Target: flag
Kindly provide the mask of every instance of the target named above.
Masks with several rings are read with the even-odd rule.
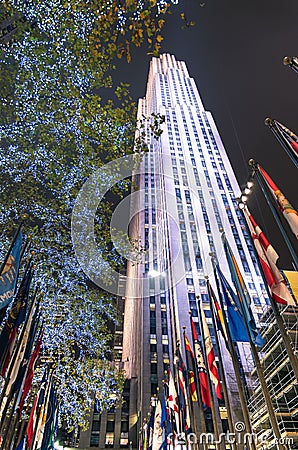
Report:
[[[148,450],[152,450],[153,442],[154,423],[155,409],[155,408],[152,408],[148,425],[147,432]]]
[[[196,403],[198,400],[197,388],[195,378],[195,359],[194,354],[189,341],[184,331],[184,338],[186,357],[187,366],[188,374],[188,382],[191,400]]]
[[[57,400],[55,392],[54,384],[52,384],[50,393],[49,400],[46,417],[46,423],[41,447],[41,450],[47,450],[52,448],[53,441],[53,437],[56,423],[57,403]]]
[[[23,239],[22,230],[20,229],[17,233],[14,243],[11,250],[6,258],[6,262],[0,276],[0,309],[4,308],[11,302],[13,297],[15,293],[17,282],[18,275],[21,256],[22,240]]]
[[[200,385],[200,389],[201,397],[203,404],[210,408],[211,406],[211,401],[206,367],[204,361],[196,329],[193,320],[191,319],[192,332],[194,344],[194,351],[196,359],[197,364],[199,381]]]
[[[289,225],[294,235],[298,238],[298,214],[297,212],[285,197],[266,172],[259,164],[258,169],[264,180],[268,188],[272,195],[275,199],[279,208],[283,214]]]
[[[291,153],[293,157],[296,161],[298,164],[298,138],[292,131],[276,120],[273,120],[274,123],[279,134],[285,143],[288,144],[287,146],[291,152]]]
[[[17,294],[15,299],[9,312],[0,336],[0,363],[1,375],[4,376],[11,357],[15,342],[19,326],[24,322],[26,315],[29,295],[30,285],[31,280],[32,276],[31,269],[28,269],[23,278]]]
[[[238,300],[234,292],[226,279],[218,266],[217,265],[217,270],[219,277],[223,299],[226,305],[227,309],[228,323],[228,327],[230,331],[232,342],[249,342],[249,339],[241,312],[239,308]]]
[[[296,271],[292,271],[284,270],[283,273],[285,276],[289,284],[290,288],[297,303],[298,303],[298,272]]]
[[[262,231],[255,221],[253,217],[246,206],[243,211],[246,218],[259,259],[265,278],[271,293],[272,298],[278,303],[285,304],[295,304],[293,299],[285,283],[284,278],[276,265],[276,261],[278,260],[279,256],[271,245]]]
[[[207,279],[207,284],[208,292],[210,299],[211,305],[213,312],[217,325],[218,330],[220,331],[225,342],[226,348],[229,349],[227,333],[222,310],[221,311],[220,305],[217,299],[210,283]]]
[[[16,448],[16,450],[25,450],[26,448],[26,440],[24,436],[19,443]]]
[[[183,360],[180,351],[178,351],[178,364],[177,362],[178,370],[179,393],[179,397],[178,395],[180,409],[182,413],[182,421],[183,431],[189,432],[191,427],[188,401],[187,390],[187,371]]]
[[[50,375],[46,384],[44,398],[42,403],[41,403],[39,415],[39,419],[37,423],[36,431],[35,444],[35,449],[40,450],[43,441],[45,430],[47,419],[47,414],[50,403],[50,398],[52,386],[52,376]]]
[[[152,450],[159,450],[160,447],[162,442],[162,436],[161,419],[162,409],[160,400],[158,400],[155,409],[154,419],[153,434],[153,439]]]
[[[29,363],[28,368],[24,382],[24,384],[21,397],[19,403],[18,408],[20,409],[20,413],[22,412],[25,399],[29,392],[31,388],[34,374],[35,366],[36,362],[38,359],[42,342],[43,334],[42,332],[40,336],[38,339],[34,350],[31,356]]]
[[[260,346],[264,345],[265,341],[258,332],[254,317],[250,306],[251,300],[236,260],[232,252],[231,248],[226,239],[224,235],[222,235],[224,247],[231,275],[232,280],[236,289],[237,293],[240,303],[240,310],[241,310],[253,343],[254,344],[260,347]]]
[[[214,383],[217,397],[218,399],[222,399],[220,379],[215,358],[215,354],[212,342],[208,325],[206,319],[204,311],[200,302],[199,308],[200,306],[201,312],[203,333],[203,337],[205,345],[207,359],[210,376],[211,381]]]
[[[40,422],[40,415],[45,399],[46,386],[48,381],[48,369],[46,368],[44,372],[40,387],[35,397],[34,403],[30,414],[29,421],[27,427],[27,444],[29,449],[33,443],[34,446],[33,438],[36,442],[36,431],[38,431],[38,427]]]
[[[174,380],[171,372],[169,368],[168,370],[168,375],[167,384],[168,396],[166,400],[167,402],[167,406],[169,410],[169,415],[171,419],[171,422],[174,435],[175,434],[179,433],[180,428],[179,417],[178,398],[177,391],[176,389]]]

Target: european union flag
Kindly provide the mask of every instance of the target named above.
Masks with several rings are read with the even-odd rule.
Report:
[[[3,269],[0,276],[0,309],[5,308],[12,300],[15,293],[18,275],[21,255],[22,241],[22,231],[20,230],[16,238],[13,246],[7,258],[7,260]]]

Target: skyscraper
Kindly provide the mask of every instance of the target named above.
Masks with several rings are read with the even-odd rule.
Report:
[[[164,116],[165,120],[161,127],[163,132],[158,140],[154,138],[149,120],[145,121],[145,130],[148,152],[134,176],[134,184],[137,188],[132,195],[130,233],[132,241],[138,244],[139,260],[128,262],[123,331],[123,344],[122,359],[125,372],[130,387],[128,428],[131,445],[136,448],[140,428],[149,411],[151,401],[162,386],[165,371],[169,368],[174,372],[175,358],[178,346],[183,354],[183,327],[186,327],[186,334],[191,337],[189,310],[195,323],[199,321],[198,300],[202,304],[212,336],[213,331],[206,282],[207,276],[215,290],[211,254],[219,264],[226,278],[230,281],[230,275],[222,244],[223,231],[235,255],[253,301],[252,308],[257,322],[266,301],[266,293],[248,233],[237,205],[237,198],[240,194],[239,186],[215,124],[211,113],[205,110],[194,80],[190,77],[185,62],[176,61],[174,55],[164,54],[157,58],[153,58],[150,65],[146,96],[138,101],[138,118],[151,117],[151,122],[159,115]],[[242,416],[237,394],[238,390],[232,374],[229,358],[225,355],[225,361],[231,398],[236,418]],[[252,360],[247,344],[239,346],[245,372],[252,370]],[[119,448],[119,435],[112,431],[109,435],[109,445],[102,436],[101,443]],[[224,407],[221,407],[222,420],[225,416]],[[100,428],[100,433],[106,432]]]

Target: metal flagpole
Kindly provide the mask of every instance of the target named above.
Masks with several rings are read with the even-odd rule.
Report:
[[[269,126],[269,127],[275,136],[278,141],[282,146],[296,167],[298,168],[298,162],[296,158],[295,158],[293,154],[293,150],[289,142],[285,139],[283,139],[278,130],[273,120],[269,118],[265,118],[265,125]]]
[[[220,442],[218,424],[216,418],[216,412],[214,398],[213,388],[212,383],[210,378],[210,374],[207,356],[206,351],[204,336],[202,320],[202,316],[201,305],[198,295],[197,297],[199,303],[198,308],[199,325],[200,329],[200,334],[202,338],[202,351],[205,364],[207,373],[208,384],[209,388],[211,404],[211,408],[213,425],[215,438],[216,442],[215,445],[218,450],[222,449],[221,448],[221,444]]]
[[[243,304],[246,301],[236,283],[234,283],[237,294],[239,301],[240,310],[243,318],[249,340],[250,345],[257,373],[261,386],[266,406],[268,410],[269,419],[275,436],[274,436],[277,441],[276,445],[278,449],[282,450],[286,450],[287,446],[281,443],[281,435],[272,402],[263,371],[260,361],[259,356],[254,343],[251,336],[251,332],[244,309]]]
[[[298,58],[294,56],[295,57],[291,57],[287,56],[283,58],[283,64],[290,67],[294,72],[298,73]]]
[[[195,408],[195,404],[196,406],[199,402],[200,407],[199,405],[200,411],[202,406],[202,402],[200,398],[199,387],[199,385],[197,381],[197,375],[196,373],[192,374],[194,375],[194,381],[196,389],[198,399],[197,403],[192,400],[192,396],[190,388],[189,378],[189,374],[190,370],[189,370],[187,354],[185,336],[186,336],[185,332],[186,328],[187,327],[183,326],[184,349],[185,350],[186,358],[186,365],[188,376],[188,392],[191,406],[192,416],[192,422],[194,426],[194,430],[196,435],[197,436],[201,434],[201,430],[199,429],[198,428],[196,420],[195,421],[197,411]],[[203,432],[206,432],[205,421],[205,419],[202,425],[204,424],[204,427]],[[193,358],[193,364],[195,364],[195,358]],[[193,367],[195,373],[196,369],[197,368]],[[203,414],[203,418],[204,420],[204,416]]]
[[[258,166],[257,165],[253,159],[251,159],[250,161],[249,159],[249,163],[253,168],[253,175],[255,175],[258,182],[274,217],[279,228],[285,241],[289,251],[292,257],[295,270],[298,270],[298,258],[296,253],[286,232],[283,226],[275,207],[271,201],[271,200],[266,189],[265,185],[259,172]]]
[[[201,392],[201,384],[199,378],[199,372],[196,355],[195,352],[195,341],[192,328],[192,312],[190,309],[189,313],[190,317],[191,330],[194,353],[195,376],[195,377],[197,388],[198,400],[199,414],[201,425],[201,432],[202,434],[206,434],[206,426],[205,417]],[[208,448],[207,444],[206,442],[202,442],[204,448]]]
[[[213,327],[214,329],[214,333],[216,344],[218,351],[219,365],[222,383],[223,391],[224,395],[225,405],[227,409],[228,423],[230,432],[234,434],[234,428],[229,397],[223,362],[220,343],[218,335],[218,327],[214,315],[214,305],[212,300],[212,296],[213,297],[209,280],[209,278],[207,275],[207,286],[210,304],[210,307]],[[232,448],[237,448],[235,442],[232,443]]]
[[[298,361],[293,349],[290,339],[285,327],[278,307],[272,296],[270,291],[268,285],[261,263],[260,263],[258,254],[256,250],[255,251],[256,259],[257,259],[260,272],[263,279],[264,283],[273,313],[281,335],[284,344],[292,367],[296,377],[298,380]],[[252,246],[255,250],[255,247],[251,234],[249,227],[248,227],[246,218],[242,208],[238,208],[241,212],[244,222],[246,226],[249,238]]]
[[[235,374],[242,410],[245,427],[246,432],[250,435],[253,436],[248,407],[246,397],[242,380],[240,370],[237,353],[232,340],[225,312],[223,298],[221,293],[220,284],[216,271],[216,264],[213,256],[212,261],[214,269],[214,273],[218,294],[219,303],[222,313],[228,340],[230,355],[231,353],[232,362]],[[256,450],[256,446],[253,438],[249,443],[251,450]]]

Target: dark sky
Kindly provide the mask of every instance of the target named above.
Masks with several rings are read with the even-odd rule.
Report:
[[[185,0],[174,8],[174,14],[169,16],[164,36],[162,51],[174,54],[177,59],[186,61],[190,74],[195,80],[206,109],[212,113],[240,185],[244,185],[249,175],[248,159],[253,158],[262,165],[295,208],[298,209],[297,192],[297,170],[269,129],[264,124],[264,119],[269,116],[278,120],[298,134],[298,75],[282,64],[283,56],[298,56],[298,0],[292,0],[202,0]],[[259,224],[281,256],[279,267],[291,269],[290,257],[274,222],[271,213],[257,188],[249,200],[249,206]],[[150,58],[142,48],[134,53],[133,62],[129,65],[121,65],[121,79],[131,83],[132,92],[135,98],[144,96]],[[185,27],[179,16],[183,10],[188,21],[195,21],[195,27]]]

